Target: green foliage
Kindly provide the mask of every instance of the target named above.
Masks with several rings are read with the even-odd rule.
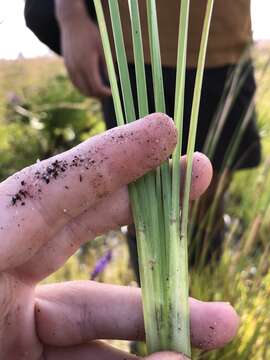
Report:
[[[233,305],[240,316],[241,319],[239,332],[233,342],[232,342],[223,349],[214,352],[204,353],[198,351],[194,352],[194,359],[198,360],[200,359],[215,360],[236,359],[247,360],[251,359],[261,360],[268,359],[270,355],[269,338],[269,319],[268,315],[270,310],[269,292],[270,286],[270,274],[268,273],[269,263],[269,246],[265,246],[261,247],[260,255],[255,256],[256,249],[257,245],[256,238],[247,253],[245,250],[245,242],[248,232],[243,234],[238,247],[233,246],[227,243],[222,257],[217,265],[206,267],[202,273],[195,271],[191,274],[192,278],[192,296],[205,300],[221,301],[225,299]],[[205,286],[210,283],[212,286]]]
[[[0,179],[3,179],[7,177],[18,170],[36,161],[38,154],[41,154],[42,152],[41,140],[35,130],[24,124],[19,124],[18,123],[6,125],[0,124],[0,160],[1,158],[0,167]]]
[[[0,99],[3,113],[3,117],[0,121],[0,179],[3,179],[18,170],[34,162],[38,159],[42,160],[72,147],[92,136],[104,130],[104,126],[99,103],[92,99],[86,99],[77,92],[72,86],[66,75],[59,73],[37,85],[35,84],[26,89],[21,89],[11,85],[12,77],[8,79],[10,80],[8,99]],[[12,63],[11,67],[16,64]],[[14,87],[17,92],[14,92]]]

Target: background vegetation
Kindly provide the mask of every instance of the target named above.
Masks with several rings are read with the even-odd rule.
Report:
[[[270,180],[269,176],[270,164],[270,72],[269,68],[261,81],[261,75],[269,56],[269,46],[258,45],[255,50],[256,75],[258,80],[257,107],[258,119],[263,148],[263,161],[259,168],[249,171],[240,171],[235,176],[226,197],[226,240],[222,257],[219,262],[202,268],[193,269],[191,275],[191,294],[203,300],[224,300],[232,303],[241,317],[240,331],[236,339],[224,349],[210,353],[194,352],[194,359],[244,359],[265,360],[270,358],[270,276],[268,272],[270,259]],[[104,130],[104,126],[99,103],[92,99],[86,99],[76,92],[67,78],[63,65],[59,59],[53,57],[28,60],[21,59],[14,61],[0,61],[0,181],[16,171],[34,162],[70,148],[86,138]],[[98,259],[105,255],[106,268],[97,277],[98,281],[136,286],[133,273],[129,264],[127,245],[123,234],[113,232],[97,239],[84,247],[61,269],[46,282],[76,279],[90,279]],[[122,341],[118,346],[127,347]]]

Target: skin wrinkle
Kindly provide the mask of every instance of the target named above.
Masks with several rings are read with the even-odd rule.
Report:
[[[73,244],[79,244],[80,242],[80,236],[78,236],[78,231],[77,229],[81,226],[84,228],[84,233],[88,234],[90,239],[92,239],[94,235],[91,229],[83,224],[78,224],[75,222],[69,222],[65,227],[66,230],[68,234],[67,239],[69,240],[66,242],[70,243],[71,248],[72,247],[76,246]],[[82,230],[80,229],[78,230],[80,231]]]
[[[11,272],[1,274],[0,282],[1,290],[1,294],[6,295],[6,300],[7,304],[5,317],[2,313],[2,309],[0,306],[0,329],[5,332],[0,333],[0,348],[2,353],[11,349],[10,356],[8,359],[21,360],[28,360],[29,358],[28,354],[32,351],[32,347],[30,344],[30,339],[33,335],[31,327],[34,320],[34,317],[30,315],[32,311],[32,297],[33,295],[32,288],[19,279]],[[31,340],[35,344],[34,357],[35,358],[41,354],[41,346],[36,336]],[[24,323],[25,332],[20,332],[19,326]],[[23,305],[25,300],[26,302],[25,306]],[[9,336],[8,334],[13,334],[13,336]]]
[[[84,343],[88,342],[89,341],[88,336],[85,335],[89,332],[87,330],[91,323],[91,328],[94,334],[95,332],[95,325],[93,321],[92,320],[93,314],[92,316],[92,311],[90,310],[87,311],[87,304],[85,303],[83,303],[81,307],[81,309],[80,320],[78,324],[80,331],[81,342]]]
[[[98,335],[95,324],[93,311],[89,310],[87,304],[86,300],[82,299],[81,301],[80,308],[80,312],[79,319],[76,324],[78,325],[81,342],[82,343],[86,343],[90,341],[92,339],[96,339]]]
[[[20,257],[24,261],[27,259],[32,257],[38,250],[45,234],[41,229],[45,228],[47,229],[46,233],[46,237],[52,236],[55,231],[51,230],[52,229],[53,221],[50,222],[48,217],[44,217],[44,208],[39,207],[37,202],[30,198],[29,197],[27,207],[29,207],[33,213],[32,212],[32,216],[35,220],[35,222],[39,222],[40,226],[39,228],[36,228],[36,232],[31,234],[31,238],[29,239],[29,243],[32,243],[31,247],[26,248],[22,246]],[[24,222],[20,220],[20,212],[25,209],[20,209],[20,211],[15,213],[12,223],[16,224],[20,224],[20,228],[23,230],[19,233],[22,237],[24,234],[23,228]],[[11,264],[15,263],[12,254],[7,258],[7,262]],[[30,201],[30,206],[28,205]],[[6,269],[3,268],[2,271]]]
[[[87,311],[88,306],[86,302],[82,300],[81,306],[82,310],[81,313],[79,326],[81,334],[81,338],[83,343],[90,341],[99,337],[94,316],[93,311]]]
[[[0,315],[1,313],[0,322],[0,348],[3,348],[3,343],[5,335],[4,332],[7,327],[6,323],[9,316],[10,318],[10,309],[12,308],[14,301],[14,287],[12,286],[11,277],[6,274],[1,274],[0,277]]]
[[[85,301],[82,305],[83,310],[81,316],[81,322],[79,326],[81,331],[81,338],[83,343],[85,343],[97,338],[98,334],[96,326],[94,319],[94,316],[93,311],[87,309],[87,304]]]

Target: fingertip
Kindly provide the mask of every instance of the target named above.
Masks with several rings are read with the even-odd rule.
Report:
[[[220,335],[218,347],[221,347],[233,340],[233,339],[237,334],[240,323],[240,319],[237,313],[230,303],[226,303],[224,302],[222,303],[218,302],[217,305],[219,308],[220,316],[222,319],[222,321],[220,325]]]
[[[155,143],[160,144],[160,146],[163,146],[163,150],[167,153],[167,158],[172,153],[177,143],[177,130],[174,123],[173,119],[167,115],[163,113],[157,112],[146,116],[142,119],[145,123],[146,130],[151,136],[155,138]]]
[[[191,333],[193,345],[204,350],[210,350],[220,348],[230,342],[236,336],[239,326],[239,318],[235,310],[230,304],[223,302],[203,302],[192,299],[191,302]]]
[[[208,158],[207,156],[202,153],[198,152],[195,152],[193,156],[192,180],[192,184],[190,194],[190,200],[194,200],[199,197],[206,191],[210,184],[212,179],[213,173],[213,168],[211,162]]]

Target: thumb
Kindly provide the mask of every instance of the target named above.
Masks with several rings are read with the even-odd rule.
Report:
[[[159,353],[153,354],[145,358],[145,360],[188,360],[190,359],[185,356],[174,352],[163,352]]]

